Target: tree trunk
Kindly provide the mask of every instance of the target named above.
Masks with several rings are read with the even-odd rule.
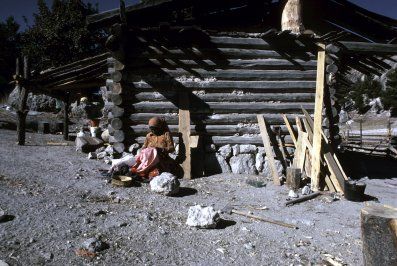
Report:
[[[304,30],[302,14],[302,5],[301,0],[287,0],[282,13],[282,18],[281,25],[282,31],[290,31],[295,34],[299,34],[303,33]]]
[[[397,265],[397,209],[391,207],[375,205],[377,206],[367,206],[361,210],[361,226],[363,246],[364,265],[368,266],[383,265]]]

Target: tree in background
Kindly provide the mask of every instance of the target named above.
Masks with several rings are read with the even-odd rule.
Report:
[[[387,79],[385,89],[382,93],[381,98],[384,105],[385,109],[393,109],[391,108],[397,109],[397,69],[394,69],[387,74]]]
[[[87,4],[80,0],[54,0],[50,8],[44,0],[38,0],[38,11],[34,16],[34,22],[32,26],[27,29],[23,36],[23,53],[29,56],[31,60],[33,68],[43,70],[51,67],[55,67],[88,57],[99,53],[103,50],[102,46],[104,35],[103,31],[89,32],[86,25],[86,18],[87,16],[98,12],[98,8],[89,3]]]
[[[0,100],[5,98],[7,94],[11,91],[12,87],[8,84],[11,80],[12,76],[15,72],[15,62],[16,58],[20,52],[20,41],[19,26],[12,16],[10,17],[3,22],[0,22],[0,41],[1,45],[0,50]]]

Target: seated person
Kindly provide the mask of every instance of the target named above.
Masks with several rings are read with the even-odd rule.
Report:
[[[136,163],[131,169],[132,173],[149,180],[163,172],[173,172],[176,167],[176,163],[173,159],[169,157],[169,154],[175,151],[174,145],[168,126],[164,120],[158,117],[154,117],[150,119],[148,124],[150,131],[147,135],[141,151],[136,157]]]

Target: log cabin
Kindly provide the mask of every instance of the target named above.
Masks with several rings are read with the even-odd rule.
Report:
[[[206,165],[209,157],[221,164],[212,153],[225,145],[250,145],[263,146],[257,119],[260,113],[270,127],[278,127],[282,140],[281,149],[293,142],[290,133],[284,125],[283,113],[291,122],[302,115],[302,108],[312,116],[315,112],[316,84],[324,86],[320,105],[324,104],[324,110],[320,115],[321,126],[332,144],[337,147],[340,138],[338,131],[338,114],[340,110],[336,95],[338,87],[352,85],[345,75],[350,71],[357,70],[363,73],[380,73],[392,67],[394,61],[390,56],[396,54],[397,21],[374,13],[359,7],[345,0],[281,0],[277,1],[265,0],[149,0],[126,7],[124,1],[120,1],[120,8],[89,16],[87,22],[90,28],[101,28],[109,30],[110,34],[106,41],[107,53],[46,72],[33,79],[31,88],[70,101],[70,97],[85,89],[100,85],[106,92],[110,112],[104,117],[108,123],[111,144],[124,147],[136,142],[142,144],[147,130],[146,122],[153,116],[161,116],[166,119],[184,156],[182,163],[186,178],[231,170],[218,167],[214,170]],[[319,72],[318,51],[324,52],[324,69]],[[199,149],[190,147],[193,136],[199,136]]]

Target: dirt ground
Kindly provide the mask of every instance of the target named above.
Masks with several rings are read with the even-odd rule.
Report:
[[[15,144],[16,131],[0,130],[0,207],[10,215],[9,221],[0,223],[0,259],[10,265],[306,265],[329,265],[324,260],[330,258],[348,265],[362,265],[360,226],[360,210],[366,203],[356,203],[343,200],[331,201],[329,196],[322,196],[313,200],[290,207],[284,207],[288,192],[286,187],[275,187],[269,182],[266,187],[256,188],[247,184],[246,180],[253,177],[242,175],[221,175],[188,181],[182,180],[182,193],[175,197],[167,197],[151,193],[147,184],[131,188],[114,188],[99,174],[98,169],[106,166],[102,162],[87,159],[85,155],[75,152],[73,142],[66,146],[45,146],[48,141],[62,142],[62,136],[27,134],[28,146],[20,147]],[[196,204],[211,205],[220,210],[229,204],[239,210],[296,224],[300,229],[291,229],[238,216],[221,214],[224,220],[218,229],[211,230],[190,228],[185,224],[189,207]],[[378,198],[380,203],[397,206],[397,173],[395,178],[367,180],[367,194]],[[75,252],[83,241],[95,235],[108,244],[109,248],[101,252],[94,258],[80,257]]]

